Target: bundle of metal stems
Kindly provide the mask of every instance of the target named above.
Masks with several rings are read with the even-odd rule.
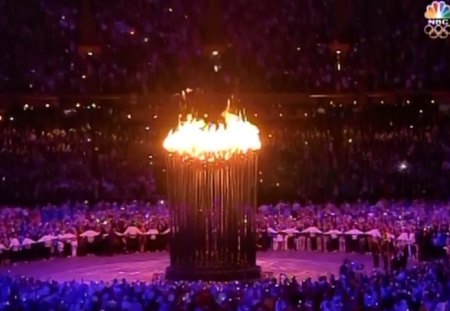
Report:
[[[171,235],[170,248],[171,266],[177,268],[202,270],[244,268],[255,266],[256,262],[255,210],[256,206],[257,173],[258,159],[255,151],[243,154],[237,154],[227,159],[202,160],[174,153],[169,154],[167,158],[167,178],[168,194],[171,216]]]

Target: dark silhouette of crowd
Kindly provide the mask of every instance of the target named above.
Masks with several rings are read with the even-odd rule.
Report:
[[[284,276],[279,279],[265,279],[254,282],[213,283],[197,282],[192,283],[159,281],[150,283],[115,280],[111,282],[59,282],[39,280],[25,277],[4,276],[0,278],[1,292],[0,302],[3,310],[161,310],[346,310],[447,310],[449,295],[449,265],[447,261],[429,263],[388,273],[375,272],[370,275],[359,270],[359,265],[346,261],[342,265],[338,276],[322,277],[317,280],[298,280]]]
[[[340,107],[332,102],[310,106],[275,105],[255,107],[248,117],[261,126],[262,149],[260,162],[259,191],[260,202],[275,202],[279,200],[324,202],[331,199],[340,202],[346,200],[353,201],[360,198],[375,201],[381,198],[432,199],[448,199],[450,186],[450,129],[448,116],[439,110],[439,105],[418,101],[411,103],[406,100],[397,105],[371,104],[350,104]],[[158,200],[165,192],[165,155],[160,145],[171,124],[163,117],[171,115],[171,108],[159,107],[159,118],[144,107],[132,116],[127,105],[110,108],[90,103],[77,108],[74,103],[73,108],[17,106],[3,113],[0,123],[0,192],[3,203],[38,204],[88,200],[92,203],[101,200]],[[136,119],[136,114],[149,115],[143,121]]]
[[[252,1],[222,1],[218,16],[208,17],[208,0],[197,0],[187,3],[178,0],[164,1],[137,1],[132,5],[125,1],[91,1],[90,19],[95,25],[96,49],[79,51],[81,27],[79,23],[84,20],[80,7],[82,2],[50,0],[43,2],[0,1],[0,39],[9,45],[0,52],[0,91],[11,93],[143,93],[151,91],[173,92],[187,86],[214,81],[212,86],[225,91],[238,87],[243,90],[268,91],[295,91],[312,92],[402,89],[414,90],[445,89],[450,76],[447,54],[449,45],[448,40],[432,40],[424,32],[426,3],[417,1],[360,1],[346,7],[341,15],[337,14],[334,1]],[[207,39],[208,21],[213,18],[222,20],[220,53],[216,55],[206,47],[210,44]],[[345,23],[348,35],[341,39],[335,34],[338,23]],[[333,46],[334,39],[342,41],[347,47]],[[409,12],[399,18],[399,12]]]
[[[288,188],[292,189],[278,198],[287,198],[291,192],[307,200],[320,201],[323,197],[354,200],[358,198],[403,197],[415,198],[422,197],[447,198],[449,185],[449,135],[448,118],[433,110],[432,105],[418,106],[410,104],[406,100],[401,104],[389,108],[379,104],[371,107],[358,108],[354,105],[337,109],[330,105],[320,105],[317,111],[306,111],[300,120],[294,118],[288,126],[286,117],[294,112],[275,107],[275,116],[280,111],[278,120],[280,125],[273,126],[268,132],[263,132],[263,144],[268,151],[264,150],[262,154],[262,184],[271,185],[272,193],[283,193]],[[318,113],[319,109],[326,109],[326,113]]]
[[[32,111],[27,106],[16,113],[12,112],[13,117],[6,117],[0,124],[1,163],[0,168],[0,191],[3,202],[28,202],[33,203],[63,202],[67,200],[92,201],[100,198],[119,199],[127,198],[139,199],[143,197],[148,198],[155,194],[155,179],[151,168],[152,158],[151,140],[155,136],[143,126],[138,126],[130,122],[114,123],[114,116],[103,108],[102,115],[95,116],[97,112],[79,112],[74,116],[66,114],[63,108],[52,112],[45,108],[40,111]]]

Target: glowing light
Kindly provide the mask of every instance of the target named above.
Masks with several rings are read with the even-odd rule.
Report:
[[[336,56],[337,70],[340,71],[341,69],[341,62],[340,57],[341,51],[339,50],[336,51]]]
[[[400,162],[398,167],[399,171],[405,171],[408,167],[408,165],[406,161],[401,161],[403,162]]]
[[[213,161],[217,159],[228,159],[237,154],[245,154],[250,151],[255,151],[261,149],[261,143],[259,135],[259,129],[254,125],[247,121],[243,114],[232,114],[227,110],[222,113],[223,120],[217,124],[206,123],[205,119],[195,118],[189,113],[184,120],[180,120],[178,125],[175,129],[171,130],[165,139],[163,145],[166,150],[170,152],[202,160]]]

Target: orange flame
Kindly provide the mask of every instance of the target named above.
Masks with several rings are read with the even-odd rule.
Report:
[[[198,118],[194,118],[192,114],[188,114],[185,120],[180,120],[177,127],[171,130],[164,141],[163,146],[168,152],[174,153],[202,160],[212,161],[220,159],[226,160],[237,154],[244,154],[250,151],[255,151],[261,149],[261,143],[259,135],[259,129],[247,120],[241,113],[238,115],[229,113],[227,108],[222,114],[224,121],[218,124],[207,123],[205,119]]]

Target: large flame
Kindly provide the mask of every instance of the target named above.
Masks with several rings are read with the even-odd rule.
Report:
[[[226,160],[237,154],[244,154],[250,151],[255,151],[261,149],[261,143],[259,135],[259,129],[247,120],[241,113],[238,115],[230,113],[228,109],[222,113],[223,121],[217,124],[207,123],[205,119],[198,118],[194,118],[192,114],[188,114],[184,120],[180,120],[178,125],[175,129],[171,130],[165,139],[163,145],[166,150],[170,152],[202,160],[212,161],[220,159]]]

